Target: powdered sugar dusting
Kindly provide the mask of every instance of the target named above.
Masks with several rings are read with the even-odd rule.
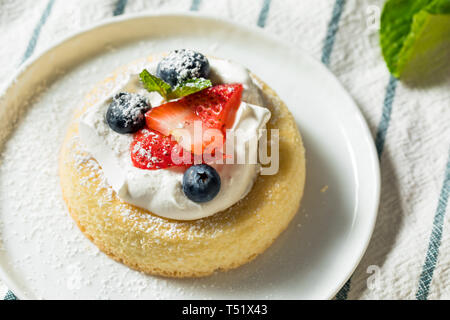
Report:
[[[114,118],[118,118],[125,119],[124,127],[136,126],[144,121],[144,113],[150,109],[150,102],[144,97],[137,94],[125,93],[120,93],[114,96],[108,110]]]

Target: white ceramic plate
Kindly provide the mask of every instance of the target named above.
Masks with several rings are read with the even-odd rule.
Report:
[[[266,299],[331,299],[353,272],[367,247],[376,219],[380,186],[378,162],[371,135],[356,105],[336,79],[321,63],[256,29],[241,26],[226,20],[189,14],[165,14],[126,17],[112,20],[69,37],[24,65],[0,96],[0,124],[10,123],[19,112],[21,120],[15,130],[6,125],[0,132],[0,145],[4,157],[14,158],[14,150],[32,134],[39,152],[30,152],[33,163],[48,162],[48,173],[34,172],[19,161],[5,169],[6,161],[0,167],[0,229],[3,248],[0,252],[0,272],[3,280],[19,298],[93,298]],[[85,92],[117,67],[149,54],[183,47],[194,48],[205,53],[238,61],[258,75],[277,91],[293,113],[303,136],[307,152],[307,175],[306,190],[299,214],[270,249],[251,263],[235,270],[202,279],[173,280],[143,275],[109,259],[84,238],[67,213],[60,195],[57,173],[57,153],[71,113]],[[53,112],[48,108],[56,108],[51,120],[55,122],[55,129],[40,134],[40,124],[32,121],[36,112]],[[30,183],[17,186],[13,180],[28,171]],[[40,81],[46,81],[47,90],[39,95],[34,92]],[[31,97],[27,110],[22,108]]]

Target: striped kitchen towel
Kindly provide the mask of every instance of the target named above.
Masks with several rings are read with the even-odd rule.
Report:
[[[229,18],[243,24],[255,25],[305,51],[328,66],[354,98],[370,126],[379,156],[382,175],[381,203],[375,231],[367,251],[352,277],[337,294],[336,299],[450,299],[450,219],[446,211],[450,187],[450,84],[445,78],[427,87],[407,86],[390,75],[381,56],[378,40],[379,19],[384,0],[144,0],[81,0],[77,1],[47,0],[22,1],[5,0],[0,2],[0,42],[7,45],[0,46],[0,83],[34,53],[43,50],[69,33],[110,17],[124,14],[176,10],[196,11]],[[6,299],[15,299],[14,295],[0,283],[0,294],[4,294]]]

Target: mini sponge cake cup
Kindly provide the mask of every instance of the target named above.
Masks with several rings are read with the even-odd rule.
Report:
[[[146,210],[134,206],[121,201],[107,184],[98,163],[82,150],[78,137],[78,118],[88,108],[96,103],[106,91],[111,89],[122,73],[129,72],[130,65],[120,69],[97,86],[86,98],[83,107],[76,111],[67,132],[60,155],[60,176],[63,195],[69,211],[83,233],[106,254],[132,268],[146,273],[171,277],[194,277],[207,276],[218,270],[223,271],[238,267],[250,261],[269,247],[290,222],[298,210],[303,193],[305,180],[305,155],[301,137],[293,117],[276,93],[264,83],[252,75],[261,86],[264,99],[272,114],[267,129],[279,129],[279,171],[274,175],[259,176],[252,189],[246,197],[226,210],[209,217],[192,221],[175,221],[159,217]]]

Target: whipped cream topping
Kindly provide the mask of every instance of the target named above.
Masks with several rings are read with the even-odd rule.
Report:
[[[81,117],[79,123],[79,133],[82,143],[86,149],[101,166],[107,181],[121,200],[139,207],[146,209],[159,216],[171,219],[182,220],[192,220],[207,217],[230,207],[248,194],[261,170],[259,164],[212,164],[221,177],[221,188],[217,196],[209,202],[203,203],[196,203],[188,199],[184,194],[182,188],[182,181],[185,168],[181,167],[175,167],[157,170],[146,170],[134,167],[131,161],[130,150],[130,145],[133,140],[133,134],[119,134],[110,129],[105,120],[105,115],[113,96],[122,91],[133,92],[146,96],[154,108],[161,104],[162,98],[156,93],[149,93],[140,83],[138,73],[131,73],[121,79],[116,87],[109,96],[87,110]],[[237,112],[231,132],[239,131],[239,145],[235,145],[235,159],[245,158],[249,151],[248,141],[255,137],[259,138],[259,129],[264,129],[271,115],[269,109],[262,107],[263,101],[259,88],[250,76],[249,71],[240,65],[230,61],[210,58],[210,78],[213,84],[242,83],[244,87],[242,101]],[[157,61],[145,66],[148,71],[154,74],[157,66]]]

